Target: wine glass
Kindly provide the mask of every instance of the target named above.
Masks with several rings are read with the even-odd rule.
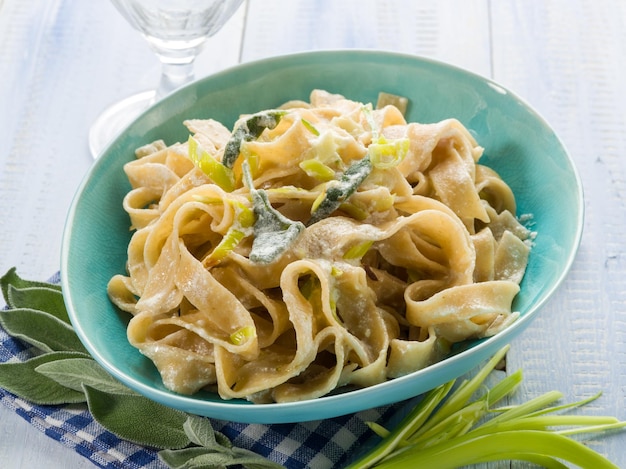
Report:
[[[106,109],[93,123],[89,132],[89,145],[92,155],[95,159],[110,141],[128,124],[144,110],[177,88],[193,80],[194,74],[194,60],[202,49],[206,40],[220,30],[240,6],[244,0],[110,0],[131,25],[143,35],[160,60],[162,67],[160,82],[156,90],[144,92],[128,97]]]

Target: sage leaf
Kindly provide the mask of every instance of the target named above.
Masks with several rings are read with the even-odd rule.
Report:
[[[126,386],[113,377],[103,368],[91,358],[84,358],[69,358],[46,363],[39,365],[36,369],[37,372],[67,387],[76,391],[83,392],[83,384],[86,384],[105,393],[128,395],[138,395],[137,393]]]
[[[230,449],[219,449],[216,451],[212,449],[201,447],[192,447],[176,450],[162,450],[158,454],[162,461],[166,463],[171,469],[198,469],[219,468],[231,466],[241,466],[251,469],[283,469],[283,466],[249,450],[237,447]]]
[[[229,439],[219,432],[215,432],[209,420],[206,418],[194,415],[189,415],[183,426],[184,431],[192,443],[201,446],[209,448],[225,447],[228,449],[232,447]]]
[[[71,326],[65,322],[43,311],[24,308],[6,310],[0,311],[0,324],[10,335],[34,346],[45,352],[58,351],[75,351],[88,353]]]
[[[232,169],[240,153],[241,144],[245,141],[252,141],[259,137],[265,129],[274,129],[278,124],[287,111],[275,110],[263,111],[252,115],[245,120],[241,122],[233,132],[229,141],[227,142],[222,159],[222,164],[228,168]]]
[[[10,306],[8,299],[8,295],[7,291],[10,284],[17,288],[38,287],[42,287],[54,289],[61,291],[61,286],[44,282],[34,281],[22,279],[17,273],[15,267],[11,267],[0,279],[0,288],[7,303]]]
[[[172,469],[194,469],[221,468],[240,464],[234,460],[233,455],[218,452],[214,452],[200,447],[194,447],[180,450],[172,451],[165,450],[158,453],[159,457]]]
[[[0,386],[23,399],[38,405],[53,405],[85,402],[85,397],[83,393],[68,388],[48,377],[35,371],[38,367],[46,363],[72,358],[85,357],[85,355],[77,352],[51,352],[28,360],[23,362],[7,363],[0,364]]]
[[[340,179],[331,181],[327,183],[326,193],[320,203],[315,208],[310,219],[307,224],[309,226],[329,216],[358,189],[361,184],[370,174],[372,170],[372,163],[368,154],[361,159],[351,164],[342,175]]]
[[[256,263],[269,263],[275,260],[293,244],[305,227],[301,222],[290,220],[272,207],[266,192],[262,190],[253,191],[253,209],[257,218],[254,227],[255,236],[249,256],[250,260]]]
[[[17,287],[13,285],[8,285],[7,292],[7,304],[10,308],[17,309],[32,309],[44,311],[69,324],[70,322],[61,291],[48,287],[39,286],[23,287]]]
[[[264,457],[250,450],[239,447],[233,447],[232,450],[235,460],[238,464],[250,469],[282,469],[283,466]]]
[[[272,206],[266,191],[262,189],[255,189],[248,161],[244,161],[242,165],[244,180],[251,194],[255,219],[253,227],[255,236],[249,255],[251,261],[257,263],[270,263],[287,250],[305,228],[304,224],[298,221],[294,221],[285,216]]]
[[[84,383],[83,388],[90,411],[95,420],[105,428],[119,437],[137,444],[149,446],[161,449],[174,449],[183,448],[191,442],[183,430],[183,425],[187,418],[187,413],[167,407],[140,395],[123,395],[104,392]]]
[[[171,469],[188,469],[202,467],[202,466],[194,465],[193,461],[209,453],[208,453],[206,448],[198,447],[189,448],[174,450],[170,450],[166,449],[159,452],[158,455],[161,460]],[[224,454],[223,459],[226,460],[233,460]],[[207,466],[203,467],[220,467],[219,465]],[[220,466],[223,467],[224,463]]]
[[[282,468],[282,466],[267,459],[251,451],[233,446],[226,436],[213,430],[209,419],[190,414],[183,427],[191,442],[199,446],[173,450],[164,450],[159,452],[159,456],[171,469],[216,468],[237,465],[252,469],[257,468]]]

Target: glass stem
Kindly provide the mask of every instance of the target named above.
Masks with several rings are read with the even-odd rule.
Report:
[[[162,71],[160,81],[154,99],[155,102],[166,96],[179,87],[188,83],[194,79],[194,61],[197,55],[201,50],[205,41],[204,37],[191,41],[165,41],[152,37],[148,37],[150,44],[157,55],[162,65]]]
[[[194,77],[194,65],[193,58],[188,63],[184,63],[167,61],[161,55],[162,67],[162,71],[160,81],[154,98],[156,102],[161,99],[176,89],[192,81]]]

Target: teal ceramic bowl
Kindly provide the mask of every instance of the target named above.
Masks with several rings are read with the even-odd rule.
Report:
[[[583,199],[579,176],[565,148],[548,124],[519,97],[492,81],[446,64],[411,56],[383,52],[353,51],[315,52],[284,56],[244,64],[198,81],[177,91],[145,112],[118,137],[95,163],[80,187],[70,209],[62,247],[62,285],[69,314],[77,333],[95,359],[114,376],[131,388],[160,403],[195,414],[228,420],[255,423],[283,423],[329,418],[403,400],[427,391],[474,368],[525,329],[560,285],[572,263],[580,241],[583,223]],[[454,117],[468,127],[486,151],[481,162],[495,169],[512,188],[517,199],[519,214],[531,214],[537,235],[521,290],[513,305],[522,315],[511,327],[492,338],[464,343],[454,355],[425,369],[375,386],[296,403],[257,405],[241,400],[221,400],[218,395],[206,392],[191,397],[175,394],[165,388],[153,364],[128,343],[126,336],[128,315],[117,310],[109,301],[106,291],[107,282],[115,274],[125,272],[126,249],[130,236],[128,215],[122,210],[122,200],[130,186],[121,167],[134,158],[135,148],[160,138],[169,144],[187,139],[188,133],[182,122],[190,118],[214,118],[231,127],[240,114],[274,107],[290,99],[307,99],[313,88],[321,88],[361,102],[376,102],[379,90],[410,98],[407,120],[426,123]]]

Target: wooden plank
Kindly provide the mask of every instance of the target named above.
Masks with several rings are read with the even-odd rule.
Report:
[[[38,430],[7,407],[0,405],[0,420],[2,424],[0,428],[0,465],[3,469],[54,468],[91,469],[95,467],[90,461],[72,450],[67,448]]]
[[[490,60],[488,9],[486,0],[457,1],[447,0],[435,2],[422,0],[414,1],[394,0],[383,2],[372,0],[344,0],[339,2],[327,0],[313,2],[286,0],[250,0],[242,56],[243,61],[254,60],[270,56],[320,49],[377,49],[418,55],[444,61],[487,76],[491,71]]]
[[[0,97],[11,97],[11,113],[2,112],[2,139],[0,190],[0,249],[0,272],[16,265],[22,275],[37,278],[58,271],[62,233],[67,211],[75,190],[93,161],[87,146],[88,127],[107,106],[134,93],[151,89],[157,85],[160,71],[158,59],[138,32],[131,28],[109,2],[74,5],[58,0],[52,4],[39,0],[39,5],[14,2],[10,13],[15,22],[13,27],[0,37],[3,43],[12,53],[2,60],[10,74],[3,76]],[[201,76],[238,63],[245,9],[243,5],[235,16],[207,45],[207,50],[198,58],[197,76]]]
[[[626,83],[623,64],[626,53],[624,24],[626,5],[621,1],[605,0],[593,2],[562,0],[543,2],[507,0],[492,3],[495,79],[520,94],[544,116],[562,139],[579,169],[585,190],[586,221],[584,235],[578,256],[566,281],[529,329],[513,344],[508,363],[511,368],[524,367],[526,378],[520,393],[527,399],[550,390],[563,391],[568,401],[580,400],[603,390],[605,396],[586,408],[589,413],[617,416],[625,420],[624,408],[626,381],[626,262],[624,238],[626,179],[623,151],[626,141],[624,110],[626,106]],[[620,467],[626,467],[625,434],[619,433],[600,439],[591,436],[589,445],[607,456]]]
[[[19,274],[27,278],[44,280],[58,270],[63,228],[68,208],[76,188],[93,161],[87,146],[87,135],[90,124],[106,106],[133,93],[156,87],[160,72],[158,60],[143,38],[127,24],[110,2],[69,2],[62,0],[35,0],[28,2],[5,2],[0,9],[0,67],[2,74],[0,81],[0,264],[0,276],[15,265]],[[0,467],[9,469],[44,468],[94,468],[91,462],[46,435],[4,406],[0,404]],[[207,50],[198,60],[198,77],[238,62],[245,6],[235,16],[207,45]]]

